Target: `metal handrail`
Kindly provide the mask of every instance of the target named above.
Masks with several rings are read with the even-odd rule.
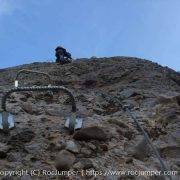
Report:
[[[47,90],[55,91],[59,90],[60,92],[60,90],[64,92],[71,98],[72,108],[72,112],[76,112],[77,109],[76,106],[75,100],[73,94],[66,88],[62,86],[41,86],[37,87],[19,87],[11,89],[5,93],[5,94],[2,98],[2,103],[1,105],[3,110],[6,111],[6,101],[8,97],[8,95],[9,97],[11,93],[15,92],[30,91],[49,91]]]
[[[20,74],[25,73],[31,73],[40,74],[44,75],[48,78],[49,84],[52,84],[52,80],[49,74],[42,72],[30,70],[24,69],[23,69],[19,71],[18,72],[15,78],[15,82],[19,80],[18,79],[20,75]]]

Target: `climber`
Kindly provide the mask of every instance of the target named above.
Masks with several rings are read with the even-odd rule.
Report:
[[[56,63],[64,64],[69,63],[71,63],[72,62],[72,58],[70,53],[66,51],[66,49],[60,46],[59,46],[55,49]]]

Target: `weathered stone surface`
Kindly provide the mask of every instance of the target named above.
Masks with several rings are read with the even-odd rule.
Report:
[[[15,142],[25,143],[29,142],[35,137],[35,133],[30,129],[29,128],[25,128],[23,129],[22,129],[18,132],[17,133],[12,135],[10,138],[8,143],[17,143]]]
[[[32,178],[28,173],[27,175],[23,175],[21,178],[21,180],[32,180]]]
[[[130,98],[130,97],[138,95],[138,94],[135,90],[131,89],[126,89],[122,91],[119,93],[120,98],[125,99]]]
[[[106,144],[100,144],[100,148],[104,151],[108,151],[108,145]]]
[[[55,166],[58,171],[69,170],[72,166],[75,160],[75,156],[73,154],[66,150],[62,150],[57,156],[56,159]]]
[[[179,160],[180,156],[180,147],[176,146],[168,146],[168,145],[165,147],[160,149],[160,152],[163,157],[165,157],[178,158]]]
[[[97,147],[92,143],[88,143],[88,147],[93,150],[96,150]]]
[[[177,98],[176,99],[179,106],[180,106],[180,95],[175,97]]]
[[[74,164],[73,167],[75,170],[82,170],[83,168],[83,164],[80,162],[78,162]]]
[[[136,146],[134,148],[132,153],[133,157],[137,158],[135,159],[143,160],[148,157],[149,157],[150,153],[150,148],[148,144],[148,143],[144,137],[143,137],[139,139]]]
[[[83,85],[85,85],[88,89],[88,87],[92,87],[96,86],[97,82],[95,79],[88,79],[84,81]]]
[[[60,144],[52,142],[49,144],[48,143],[47,149],[48,151],[53,152],[57,152],[61,150],[65,149],[65,145],[64,144]]]
[[[21,108],[26,112],[30,114],[34,114],[38,115],[41,114],[41,110],[36,106],[28,102],[24,102],[21,104]]]
[[[80,149],[82,150],[80,152],[86,156],[90,156],[92,152],[91,151],[90,149],[84,147]]]
[[[95,167],[93,166],[92,160],[89,159],[87,158],[82,158],[79,160],[78,164],[75,166],[78,167],[79,170],[81,170],[84,169],[85,170],[85,169],[89,169]],[[79,165],[77,166],[77,165]],[[79,167],[78,166],[79,166]]]
[[[16,162],[21,160],[22,158],[22,153],[18,152],[10,152],[9,154],[8,152],[7,159],[9,162]]]
[[[66,150],[67,150],[73,153],[79,153],[79,149],[75,142],[73,141],[68,141],[66,144]]]
[[[132,163],[133,163],[133,158],[132,157],[128,157],[126,160],[126,162],[127,164]]]
[[[106,120],[111,124],[115,124],[119,126],[120,127],[129,129],[129,127],[126,122],[121,121],[123,120],[117,119],[111,119],[113,118]]]
[[[118,148],[115,148],[112,150],[114,154],[115,155],[119,157],[122,157],[124,154],[123,150]]]
[[[2,159],[6,158],[8,150],[9,150],[9,148],[6,144],[2,143],[0,143],[0,159]]]
[[[74,134],[73,138],[77,140],[89,140],[93,139],[103,141],[107,140],[107,135],[103,130],[102,128],[95,126],[91,127],[84,128],[78,131]]]
[[[106,111],[101,108],[97,107],[96,107],[94,108],[93,109],[93,110],[96,114],[101,115],[103,115],[105,112]]]

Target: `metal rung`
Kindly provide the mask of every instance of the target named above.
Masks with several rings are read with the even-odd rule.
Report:
[[[0,113],[0,129],[4,130],[2,131],[7,131],[12,128],[14,127],[14,116],[11,114],[5,111],[4,111]]]
[[[73,129],[74,127],[74,130],[81,129],[82,128],[83,120],[82,118],[76,118],[75,120],[75,124],[73,121],[69,116],[66,120],[65,125],[65,127],[69,128],[71,126],[71,122],[73,127],[74,125]]]

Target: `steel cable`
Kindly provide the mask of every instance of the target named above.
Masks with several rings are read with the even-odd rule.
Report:
[[[46,76],[48,78],[49,84],[53,85],[51,84],[53,84],[52,81],[52,80],[49,74],[42,72],[30,70],[23,69],[19,71],[18,72],[15,78],[15,81],[18,81],[18,79],[20,75],[20,74],[25,73],[29,73],[40,74]]]
[[[49,90],[54,91],[58,91],[56,90],[60,91],[60,90],[64,92],[70,97],[72,105],[72,112],[76,112],[76,105],[74,97],[70,91],[66,88],[62,86],[39,86],[37,87],[19,87],[11,89],[5,93],[5,94],[2,98],[2,103],[1,105],[3,110],[6,111],[6,101],[9,95],[14,92],[30,91],[47,91]]]
[[[164,171],[168,171],[168,169],[164,162],[163,161],[158,151],[151,141],[149,136],[144,129],[140,124],[136,117],[132,114],[128,106],[124,105],[126,106],[122,106],[125,112],[127,112],[127,113],[134,121],[138,127],[142,132],[144,136],[144,137],[149,144],[156,156],[159,161],[161,166],[161,170],[164,172]],[[169,175],[168,174],[169,179],[172,180],[172,177]]]

